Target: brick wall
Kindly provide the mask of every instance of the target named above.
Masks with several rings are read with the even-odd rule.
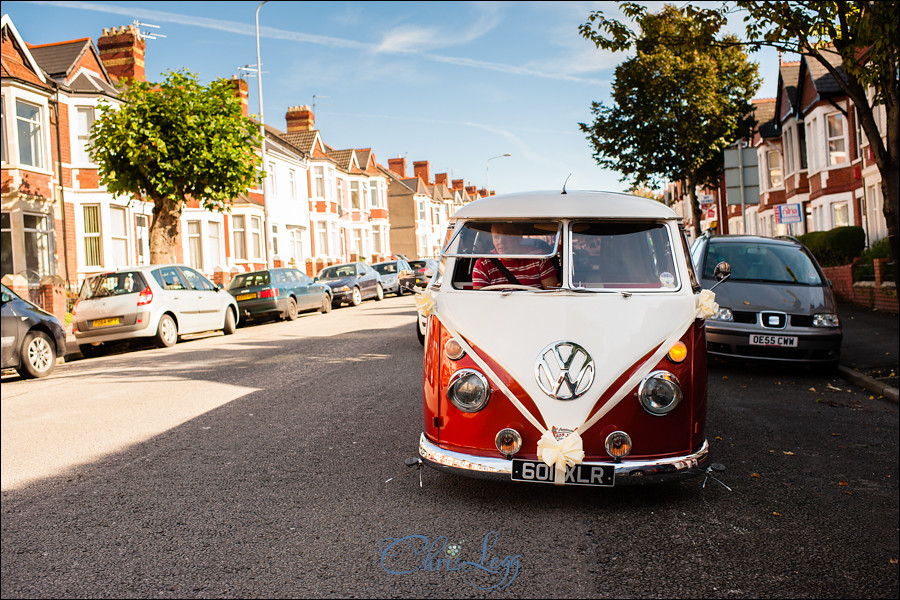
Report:
[[[848,265],[821,268],[825,275],[831,282],[834,295],[839,302],[847,303],[867,308],[896,314],[900,313],[896,288],[882,285],[887,262],[883,259],[875,259],[875,282],[853,282],[853,270],[859,259]]]

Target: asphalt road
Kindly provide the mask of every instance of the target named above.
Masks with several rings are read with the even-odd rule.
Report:
[[[413,298],[407,297],[305,316],[293,323],[272,323],[242,328],[233,336],[211,335],[166,349],[151,349],[61,365],[47,381],[26,381],[5,377],[2,384],[2,597],[10,597],[700,597],[898,597],[898,408],[838,379],[814,372],[715,365],[711,368],[708,432],[714,460],[728,467],[717,481],[698,479],[670,485],[595,489],[485,482],[424,470],[406,467],[403,460],[414,456],[420,427],[421,347],[415,338]],[[494,566],[493,571],[453,570],[451,558]]]

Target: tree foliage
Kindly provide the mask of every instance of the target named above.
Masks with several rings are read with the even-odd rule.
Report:
[[[621,11],[638,25],[638,32],[618,21],[607,19],[601,11],[592,12],[588,22],[581,26],[580,33],[600,48],[616,51],[634,51],[634,55],[616,68],[612,92],[612,106],[593,101],[591,109],[594,119],[591,124],[579,123],[594,149],[594,158],[599,165],[619,171],[635,184],[656,183],[663,179],[687,182],[695,233],[699,236],[700,212],[695,191],[697,185],[717,185],[722,170],[723,150],[737,139],[749,135],[753,126],[751,101],[760,84],[757,65],[749,61],[733,36],[722,36],[720,45],[715,43],[726,18],[716,13],[666,6],[658,13],[649,13],[642,5],[620,2]]]
[[[92,128],[89,152],[99,167],[100,181],[112,195],[136,196],[154,203],[150,232],[150,254],[153,265],[173,261],[178,221],[187,199],[197,200],[206,210],[229,211],[231,201],[256,184],[258,176],[260,136],[257,124],[242,115],[241,103],[228,79],[217,80],[204,87],[193,73],[185,71],[169,72],[163,84],[133,81],[120,93],[121,107],[106,106]]]

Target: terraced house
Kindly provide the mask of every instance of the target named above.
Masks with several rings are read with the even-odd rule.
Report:
[[[153,205],[137,198],[113,197],[99,183],[98,169],[87,152],[90,130],[103,105],[119,104],[117,84],[127,79],[144,80],[145,41],[135,26],[105,29],[95,45],[90,37],[34,47],[22,39],[8,15],[2,17],[2,278],[10,287],[60,316],[86,276],[116,268],[149,263],[149,233]],[[314,114],[308,106],[296,106],[286,111],[286,132],[266,123],[265,188],[251,189],[233,200],[230,214],[207,211],[196,201],[188,202],[180,218],[176,260],[195,268],[217,283],[227,284],[235,274],[262,268],[268,263],[294,266],[313,276],[324,266],[351,261],[379,262],[401,251],[410,259],[436,256],[449,218],[458,207],[478,196],[462,189],[462,180],[449,189],[444,173],[442,183],[428,181],[427,162],[414,214],[395,217],[391,210],[397,174],[379,164],[372,148],[337,149],[328,145],[314,125]],[[233,76],[234,89],[248,115],[247,82]],[[421,239],[421,243],[395,248],[407,226]]]

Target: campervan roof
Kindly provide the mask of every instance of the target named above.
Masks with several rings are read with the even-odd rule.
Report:
[[[548,218],[583,218],[672,220],[682,218],[662,203],[647,198],[620,193],[589,191],[543,191],[538,192],[515,193],[492,196],[469,203],[455,213],[453,217],[461,219]]]

